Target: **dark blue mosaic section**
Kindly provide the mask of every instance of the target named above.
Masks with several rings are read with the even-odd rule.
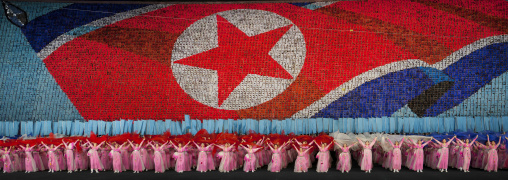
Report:
[[[113,15],[117,13],[139,8],[143,7],[148,5],[132,4],[73,4],[54,11],[30,21],[22,30],[33,49],[38,52],[54,39],[62,34],[67,32],[75,28],[89,23],[95,20]]]
[[[451,77],[454,81],[454,86],[449,90],[432,106],[428,109],[424,116],[436,116],[453,107],[461,103],[475,93],[481,88],[491,82],[495,78],[499,76],[508,70],[508,43],[497,43],[480,49],[468,55],[446,68],[443,72]]]
[[[427,74],[419,68],[412,68],[406,70],[390,73],[386,75],[368,82],[367,82],[343,96],[312,117],[316,118],[320,117],[327,118],[364,118],[389,116],[405,105],[411,100],[435,84],[433,80],[427,77]]]

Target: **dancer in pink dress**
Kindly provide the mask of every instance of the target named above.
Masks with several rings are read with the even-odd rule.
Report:
[[[121,145],[118,145],[116,142],[114,146],[108,143],[107,142],[108,147],[109,145],[111,149],[110,154],[112,158],[113,164],[112,162],[114,174],[115,173],[119,173],[123,171],[125,171],[125,167],[123,166],[121,152],[124,147],[125,143]]]
[[[410,162],[409,167],[409,168],[418,172],[423,172],[424,155],[423,148],[429,143],[430,143],[433,138],[433,137],[430,138],[432,139],[424,143],[423,144],[421,140],[416,141],[418,142],[416,143],[411,139],[409,139],[412,144],[414,147],[414,151],[412,157],[413,160]]]
[[[1,151],[2,155],[3,169],[3,173],[8,173],[13,172],[13,165],[12,160],[10,154],[12,149],[12,145],[11,147],[4,147],[4,149],[2,153]]]
[[[361,170],[365,171],[366,173],[370,173],[373,167],[372,160],[372,147],[375,143],[377,139],[377,137],[375,137],[371,144],[369,141],[363,142],[358,138],[357,139],[363,148],[361,161],[359,163],[361,167]]]
[[[98,144],[94,142],[92,144],[87,138],[87,141],[86,146],[87,144],[89,149],[90,148],[87,154],[89,156],[90,160],[90,166],[91,172],[92,174],[94,170],[97,173],[99,173],[99,170],[103,170],[104,168],[104,167],[98,153],[98,149],[101,147],[104,142],[104,141],[99,144]]]
[[[25,154],[25,173],[35,172],[39,170],[38,169],[36,165],[36,163],[34,159],[32,154],[33,150],[33,148],[37,145],[35,145],[31,147],[30,148],[29,144],[26,144],[26,147],[24,147],[20,145],[20,147],[24,150]]]
[[[215,161],[214,156],[212,153],[214,146],[214,145],[212,142],[210,145],[209,143],[208,149],[207,147],[205,151],[206,153],[207,159],[207,163],[208,171],[211,171],[216,169]]]
[[[140,151],[145,140],[146,139],[143,139],[140,144],[133,144],[129,139],[128,141],[130,145],[133,149],[133,151],[131,155],[132,157],[132,170],[135,172],[133,173],[138,173],[144,171],[145,169],[144,161],[141,155],[141,153]]]
[[[404,138],[403,137],[399,144],[397,140],[394,145],[391,140],[387,138],[386,138],[390,144],[393,148],[392,152],[389,154],[391,155],[389,163],[389,167],[391,171],[399,173],[398,172],[400,171],[402,163],[402,154],[400,149],[403,142],[404,142]]]
[[[164,147],[169,143],[167,142],[159,146],[159,142],[158,144],[156,141],[155,146],[151,143],[148,144],[153,148],[154,154],[154,165],[155,173],[164,173],[166,169],[165,162],[163,154],[164,154]]]
[[[298,155],[297,156],[295,163],[294,172],[300,173],[303,172],[307,172],[309,167],[308,164],[310,163],[306,162],[309,160],[306,157],[311,148],[309,148],[305,149],[300,146],[299,148],[293,144],[294,145],[292,145],[297,152]]]
[[[280,172],[280,171],[282,168],[282,150],[284,149],[288,142],[285,142],[280,146],[280,148],[278,143],[272,145],[270,142],[268,145],[272,152],[272,159],[269,165],[268,166],[268,171],[273,172]]]
[[[304,150],[308,149],[312,149],[313,148],[312,145],[314,142],[311,141],[311,143],[307,143],[308,141],[306,140],[311,140],[311,137],[306,135],[301,135],[292,139],[297,143],[299,147],[303,148]],[[312,151],[305,151],[308,153],[305,156],[306,160],[307,158],[308,168],[312,168],[312,159],[310,155]],[[301,139],[302,141],[301,143],[298,139]]]
[[[497,172],[498,168],[498,158],[497,149],[499,146],[501,142],[501,138],[499,138],[499,142],[497,144],[493,141],[490,142],[490,145],[483,147],[487,149],[487,160],[484,170],[490,172],[492,171]],[[487,134],[488,139],[487,143],[487,145],[489,141],[489,137]]]
[[[61,144],[55,147],[52,143],[50,146],[47,146],[43,141],[42,144],[47,150],[48,152],[48,163],[49,171],[50,173],[54,173],[56,171],[60,171],[60,167],[57,154],[58,147],[59,147],[63,144]]]
[[[189,156],[188,158],[187,148],[191,141],[187,142],[184,146],[180,143],[177,144],[179,145],[175,145],[172,141],[170,141],[171,145],[175,148],[177,152],[174,153],[173,156],[175,158],[176,162],[175,167],[175,171],[179,173],[183,173],[185,171],[189,171],[191,170],[190,163],[187,161],[190,161]]]
[[[78,171],[86,170],[88,169],[89,161],[89,160],[86,156],[86,152],[88,152],[88,146],[87,148],[86,144],[81,144],[81,141],[77,141],[79,142],[76,145],[76,149],[75,158],[76,168],[80,170]]]
[[[319,146],[317,142],[316,144],[319,149],[319,151],[317,155],[316,154],[316,158],[318,158],[318,161],[316,169],[317,172],[327,172],[331,165],[331,159],[329,149],[335,144],[331,143],[327,143],[329,144],[323,142]]]
[[[68,173],[72,173],[72,171],[76,171],[77,170],[75,160],[74,154],[74,150],[75,146],[78,141],[68,143],[68,145],[63,139],[62,142],[64,144],[65,150],[65,156],[67,164],[67,167]]]
[[[212,146],[213,148],[213,144],[205,145],[205,143],[202,143],[198,144],[194,142],[193,142],[199,152],[198,154],[197,165],[196,171],[202,172],[206,172],[210,170],[210,166],[208,165],[209,161],[209,159],[207,151],[209,151]],[[214,161],[210,162],[213,163],[213,162]]]
[[[452,141],[457,137],[455,136],[448,141],[448,142],[444,139],[440,142],[434,139],[433,140],[438,144],[440,148],[438,150],[439,158],[437,162],[437,166],[436,167],[442,172],[447,172],[449,159],[449,151],[448,147]]]
[[[351,155],[350,152],[350,148],[357,144],[356,142],[348,146],[345,142],[341,147],[340,144],[338,142],[334,141],[335,144],[341,148],[340,151],[339,157],[337,163],[337,170],[340,170],[343,174],[344,172],[348,173],[351,169],[352,165]]]
[[[223,150],[218,155],[221,159],[219,167],[219,171],[222,172],[226,172],[228,173],[236,169],[235,164],[236,159],[234,159],[234,155],[232,151],[236,148],[235,145],[237,143],[233,143],[231,146],[230,143],[226,143],[223,145],[214,145]]]
[[[261,147],[253,147],[257,145],[253,144],[247,144],[247,147],[243,145],[239,145],[244,149],[245,149],[246,153],[244,157],[244,166],[243,168],[244,172],[249,172],[249,171],[253,172],[255,171],[257,167],[256,166],[257,159],[255,153],[256,152],[261,149],[263,148]]]
[[[462,164],[458,164],[459,168],[465,172],[469,172],[469,170],[471,159],[471,148],[474,143],[478,137],[478,134],[473,141],[469,142],[469,139],[464,140],[467,142],[464,142],[457,138],[458,143],[462,146],[463,150],[462,151]]]

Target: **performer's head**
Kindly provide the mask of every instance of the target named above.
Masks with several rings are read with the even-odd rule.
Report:
[[[465,143],[469,143],[470,142],[469,139],[464,140],[467,142]]]

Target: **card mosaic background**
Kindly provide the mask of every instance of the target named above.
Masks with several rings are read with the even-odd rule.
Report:
[[[258,131],[267,132],[293,131],[316,132],[339,130],[356,132],[401,130],[409,132],[432,131],[441,127],[449,131],[457,129],[490,130],[502,131],[508,124],[508,85],[508,2],[503,0],[486,1],[454,0],[430,1],[408,0],[390,1],[377,0],[303,3],[227,4],[82,4],[19,2],[12,2],[29,14],[29,24],[18,29],[4,17],[0,18],[0,118],[1,134],[8,135],[22,133],[46,134],[52,131],[70,134],[91,129],[108,134],[134,130],[119,127],[120,121],[153,134],[174,128],[173,132],[204,128],[236,131],[245,130],[255,123]],[[434,128],[425,130],[425,123]],[[194,121],[184,119],[188,114]],[[214,128],[205,124],[213,122]]]

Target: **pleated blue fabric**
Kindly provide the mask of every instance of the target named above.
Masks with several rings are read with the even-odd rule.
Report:
[[[251,130],[260,134],[280,133],[284,132],[284,134],[294,133],[298,135],[305,134],[317,134],[323,132],[327,133],[339,131],[343,133],[386,132],[387,133],[448,133],[456,131],[474,131],[479,132],[489,130],[495,132],[499,132],[508,131],[508,116],[498,117],[425,117],[421,118],[413,117],[390,117],[368,118],[344,118],[334,119],[326,118],[304,119],[264,120],[246,119],[191,120],[189,116],[188,115],[184,121],[160,120],[126,120],[111,121],[93,120],[83,121],[77,120],[71,121],[67,120],[53,121],[48,120],[36,121],[0,121],[0,136],[6,136],[13,137],[22,134],[37,136],[46,136],[51,133],[55,133],[78,136],[82,135],[89,136],[91,131],[98,135],[116,135],[136,132],[142,135],[153,135],[162,134],[168,130],[174,135],[178,135],[189,133],[195,134],[201,129],[205,129],[211,133],[229,132],[232,133],[246,134]]]

